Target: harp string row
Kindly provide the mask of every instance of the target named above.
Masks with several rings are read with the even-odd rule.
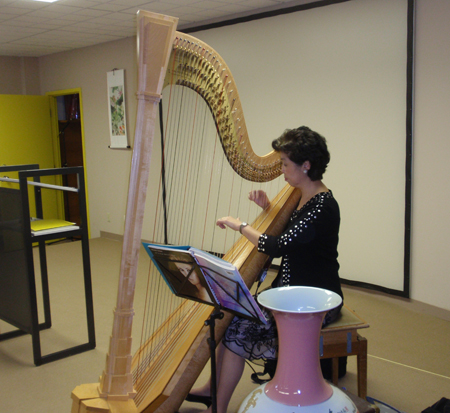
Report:
[[[183,36],[176,38],[168,67],[162,101],[165,135],[161,150],[164,156],[165,169],[168,173],[166,177],[168,233],[168,244],[190,245],[221,255],[228,261],[235,263],[242,261],[244,252],[249,250],[248,243],[238,238],[239,234],[216,229],[215,222],[218,217],[228,215],[238,216],[249,223],[262,210],[253,203],[241,201],[246,199],[249,190],[264,188],[271,198],[279,191],[279,180],[274,180],[281,172],[279,157],[274,153],[261,157],[255,155],[249,142],[243,114],[237,89],[227,66],[213,50],[202,43],[190,41]],[[147,313],[153,313],[154,318],[145,316],[141,346],[133,361],[134,385],[138,394],[135,399],[137,405],[147,406],[155,404],[159,394],[166,394],[164,388],[154,391],[165,376],[170,376],[173,369],[172,362],[177,358],[180,347],[190,348],[193,339],[184,338],[195,329],[199,333],[212,308],[204,305],[183,300],[173,296],[158,273],[152,268],[149,273]],[[157,199],[153,225],[153,242],[163,242],[164,216],[159,212],[162,202],[160,188],[149,188]],[[267,209],[253,225],[262,229],[271,213]],[[165,311],[172,314],[163,322]],[[237,174],[250,182],[235,179]]]
[[[151,337],[151,339],[147,339],[143,345],[142,342],[139,350],[135,357],[137,361],[133,372],[135,385],[142,387],[145,382],[148,378],[149,371],[156,369],[158,365],[165,362],[165,358],[171,341],[177,340],[177,336],[183,332],[182,325],[182,321],[189,320],[192,311],[193,303],[174,296],[169,291],[167,287],[161,289],[161,277],[158,276],[156,269],[152,266],[150,274],[152,294],[151,300],[153,301],[151,307],[151,317],[147,317],[147,323],[152,326],[147,328],[148,332],[145,333],[145,337]],[[167,314],[171,314],[169,318],[166,319]],[[176,305],[179,308],[173,311]]]
[[[169,335],[164,334],[164,339],[160,341],[162,343],[157,351],[153,352],[146,360],[145,366],[141,365],[141,373],[138,380],[135,381],[135,387],[137,391],[136,402],[138,405],[146,398],[150,388],[158,383],[158,378],[163,375],[168,373],[174,352],[185,344],[186,339],[186,334],[192,327],[192,323],[195,322],[196,307],[201,306],[198,302],[194,304],[186,301],[180,310],[184,312],[183,322],[177,325],[176,328],[172,328]],[[171,357],[167,357],[170,353]]]
[[[184,188],[194,187],[192,201],[197,198],[198,184],[198,179],[194,178],[195,172],[191,171],[193,165],[200,164],[199,158],[193,157],[192,151],[194,137],[201,137],[200,143],[195,144],[201,150],[194,152],[197,154],[203,153],[203,147],[206,146],[204,140],[207,136],[204,132],[206,120],[209,110],[204,109],[202,116],[195,112],[190,115],[182,114],[181,107],[187,107],[196,108],[198,101],[198,94],[187,93],[190,95],[186,97],[186,88],[170,88],[170,96],[174,97],[173,101],[180,101],[180,107],[175,109],[179,115],[176,121],[166,124],[167,138],[168,143],[164,145],[164,150],[168,156],[166,161],[169,166],[167,169],[177,171],[176,175],[168,177],[167,182],[169,199],[183,199],[181,209],[191,211],[196,205],[186,205],[186,194],[188,191],[181,192],[180,185],[176,185],[177,176],[185,177]],[[211,180],[208,185],[208,197],[210,196],[211,188],[211,181],[215,181],[216,186],[221,187],[221,180],[223,176],[223,156],[219,158],[214,155],[220,151],[217,151],[217,139],[210,141],[214,143],[213,156],[206,158],[211,160],[203,169],[211,171]],[[172,207],[172,203],[169,203],[169,219],[175,228],[181,228],[177,238],[169,237],[174,244],[180,244],[187,240],[191,239],[193,220],[191,222],[191,228],[187,229],[183,229],[183,225],[179,221],[183,214],[175,213],[171,213],[176,209]],[[209,213],[215,218],[218,217],[219,197],[216,197],[214,206],[206,210],[203,228],[207,228],[206,221]],[[239,243],[235,243],[236,239],[233,239],[235,247],[232,247],[229,254],[229,261],[235,261],[242,251],[242,248]],[[177,319],[170,317],[173,326],[166,325],[167,335],[161,335],[163,341],[167,340],[167,336],[181,323],[181,319]],[[160,344],[152,342],[155,347],[155,350],[150,346],[145,346],[148,350],[147,358],[152,358],[155,353],[160,348]],[[191,126],[191,119],[201,118],[202,132],[194,130],[195,126]],[[241,201],[243,192],[242,179],[239,185],[237,199]],[[230,210],[234,198],[230,195],[228,203],[228,214]],[[188,137],[181,137],[181,131],[188,131],[192,130]],[[204,248],[205,231],[203,229],[203,237],[199,247]],[[232,187],[236,176],[233,172],[231,175]],[[230,232],[225,230],[225,232],[219,231],[225,235],[225,241]],[[177,139],[169,139],[171,134],[177,135]],[[215,174],[214,164],[216,164],[219,174]],[[161,282],[159,274],[155,273],[155,278]],[[189,176],[192,176],[191,183],[193,185],[188,185]],[[148,331],[155,331],[155,326],[146,330]],[[249,213],[251,203],[249,202],[247,207]],[[265,216],[264,213],[259,220],[263,220]],[[145,362],[143,369],[149,366]],[[158,303],[157,308],[161,308],[158,298]],[[226,250],[225,244],[221,249]],[[208,212],[213,209],[215,213]],[[214,229],[214,223],[210,223]],[[216,250],[210,247],[210,251]],[[160,298],[160,293],[156,295]],[[149,335],[147,331],[145,337]],[[189,222],[186,218],[184,221]],[[209,204],[208,199],[206,204]],[[155,300],[153,304],[155,307]]]

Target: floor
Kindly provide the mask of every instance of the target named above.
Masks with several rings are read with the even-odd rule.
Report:
[[[443,397],[450,398],[450,317],[447,313],[419,303],[364,290],[346,287],[344,291],[346,304],[371,325],[361,333],[368,341],[368,395],[384,402],[405,413],[420,412]],[[25,336],[0,342],[0,411],[11,413],[21,412],[50,413],[70,412],[71,404],[70,393],[77,385],[97,382],[104,368],[112,324],[113,308],[115,304],[122,243],[115,240],[98,238],[90,241],[97,347],[90,351],[37,367],[33,363],[30,336]],[[44,354],[87,340],[84,310],[80,242],[65,242],[47,246],[53,324],[52,329],[41,332],[41,340]],[[244,398],[256,385],[250,381],[251,368],[246,367],[243,377],[230,403],[229,412],[235,412]],[[356,369],[355,356],[348,359],[348,374],[339,381],[339,386],[356,395]],[[139,262],[138,276],[144,278],[148,271],[148,258],[143,250]],[[202,405],[185,402],[179,410],[183,413],[194,413],[203,409]],[[7,332],[14,328],[0,320],[0,332]],[[209,377],[208,365],[198,380],[199,385]],[[136,300],[140,297],[141,281],[137,281]]]

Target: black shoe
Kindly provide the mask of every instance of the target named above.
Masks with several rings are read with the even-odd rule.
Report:
[[[206,396],[196,395],[189,393],[186,397],[186,401],[197,403],[202,403],[206,405],[208,409],[211,406],[212,402],[211,398],[210,396]]]

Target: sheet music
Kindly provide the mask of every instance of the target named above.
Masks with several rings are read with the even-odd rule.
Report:
[[[175,295],[212,305],[246,318],[258,320],[267,324],[267,320],[242,279],[236,267],[227,261],[201,250],[187,246],[171,246],[143,243],[144,247],[171,290]]]

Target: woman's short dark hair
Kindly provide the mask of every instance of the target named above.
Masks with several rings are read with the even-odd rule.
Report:
[[[305,161],[309,161],[311,166],[308,172],[310,179],[314,181],[322,179],[323,175],[330,160],[330,155],[327,148],[326,139],[306,126],[302,126],[296,129],[288,129],[278,138],[272,142],[272,146],[275,151],[285,153],[289,159],[299,165],[302,165]]]

